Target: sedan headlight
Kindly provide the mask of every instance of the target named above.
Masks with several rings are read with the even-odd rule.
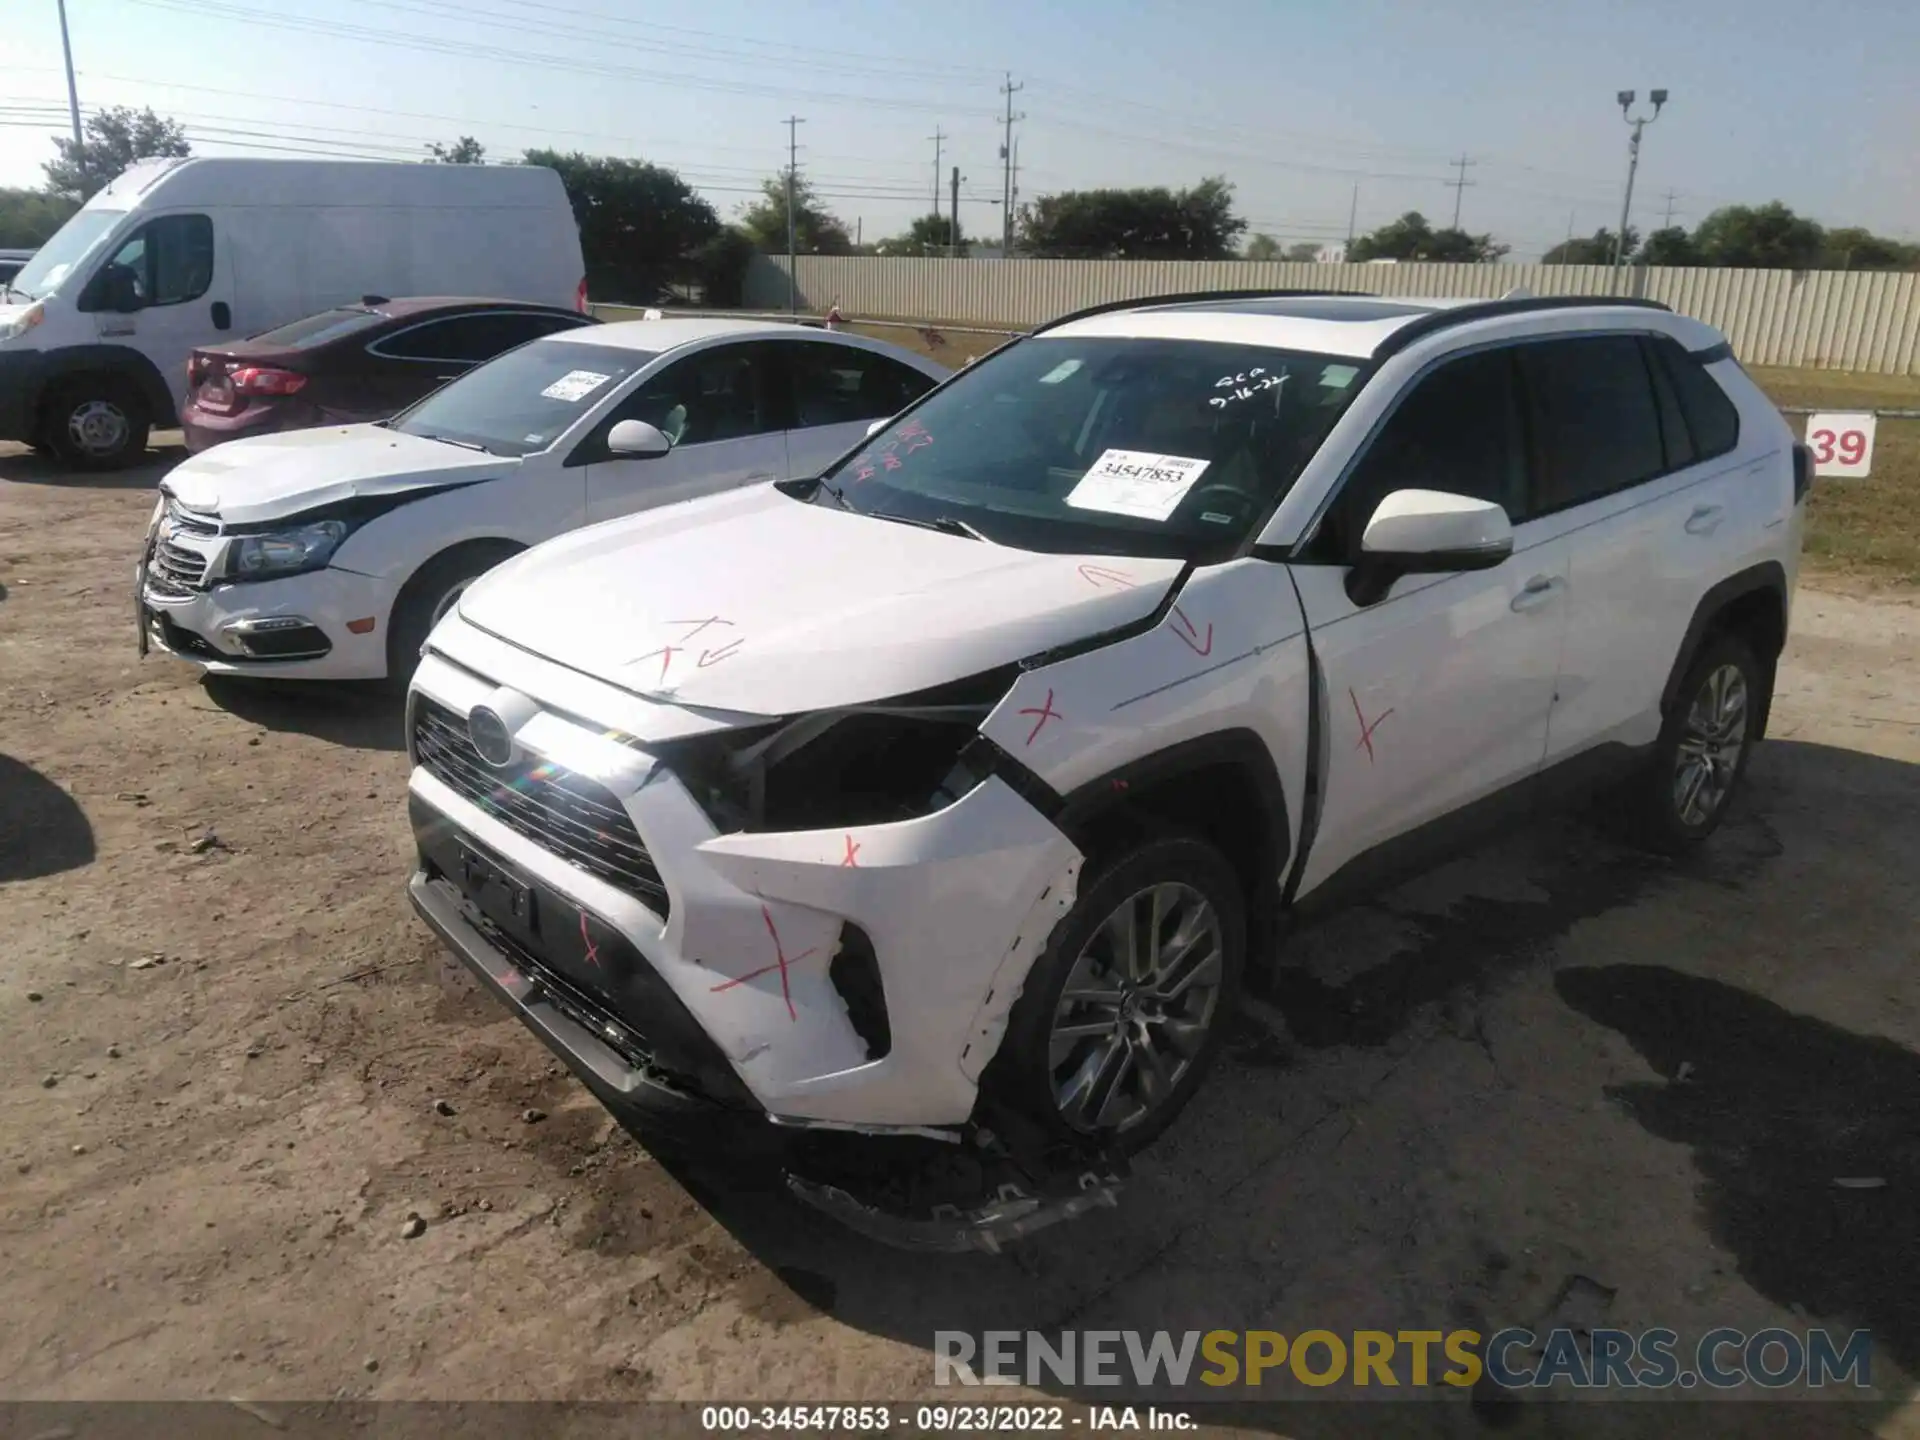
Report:
[[[327,519],[273,532],[236,537],[229,554],[227,569],[230,580],[248,580],[274,578],[323,568],[354,527],[345,520]]]
[[[44,307],[37,302],[29,305],[14,315],[0,323],[0,342],[8,341],[21,337],[44,321]]]

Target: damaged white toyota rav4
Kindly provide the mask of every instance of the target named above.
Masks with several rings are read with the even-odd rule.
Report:
[[[1281,916],[1389,871],[1550,786],[1605,779],[1644,836],[1672,848],[1714,830],[1764,730],[1799,552],[1808,458],[1716,332],[1655,305],[1624,300],[1458,302],[1237,293],[1135,302],[1069,316],[951,378],[814,480],[755,487],[604,524],[546,543],[490,572],[432,632],[409,699],[416,907],[447,944],[611,1106],[642,1112],[746,1116],[779,1135],[909,1135],[975,1184],[970,1196],[790,1167],[795,1189],[874,1233],[925,1243],[990,1243],[1110,1197],[1119,1166],[1182,1111],[1221,1044],[1252,952],[1264,959]]]

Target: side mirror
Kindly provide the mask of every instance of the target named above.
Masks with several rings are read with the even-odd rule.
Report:
[[[1378,504],[1362,535],[1360,557],[1348,575],[1347,590],[1356,604],[1371,604],[1383,597],[1401,575],[1419,573],[1448,573],[1491,568],[1503,563],[1512,553],[1512,526],[1504,509],[1496,503],[1443,491],[1408,489],[1391,492]]]
[[[627,419],[614,425],[608,435],[607,446],[613,456],[623,458],[653,458],[667,454],[671,448],[671,442],[659,428],[643,420]]]
[[[871,438],[885,429],[890,422],[890,418],[883,418],[870,423],[865,433],[867,438]]]

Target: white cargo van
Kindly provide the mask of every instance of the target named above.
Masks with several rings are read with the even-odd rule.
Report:
[[[190,350],[225,336],[246,336],[363,296],[470,295],[585,307],[584,269],[577,228],[559,175],[545,168],[226,158],[140,161],[96,195],[0,291],[0,437],[42,445],[73,465],[105,469],[141,452],[150,427],[173,425]]]

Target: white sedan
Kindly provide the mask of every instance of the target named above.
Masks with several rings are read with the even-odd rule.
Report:
[[[799,325],[718,319],[653,319],[589,327],[547,336],[478,367],[390,421],[244,439],[188,459],[164,480],[136,574],[140,652],[161,648],[215,671],[270,677],[407,681],[426,635],[472,580],[517,551],[576,527],[736,487],[813,476],[950,373],[935,362],[884,342]]]

